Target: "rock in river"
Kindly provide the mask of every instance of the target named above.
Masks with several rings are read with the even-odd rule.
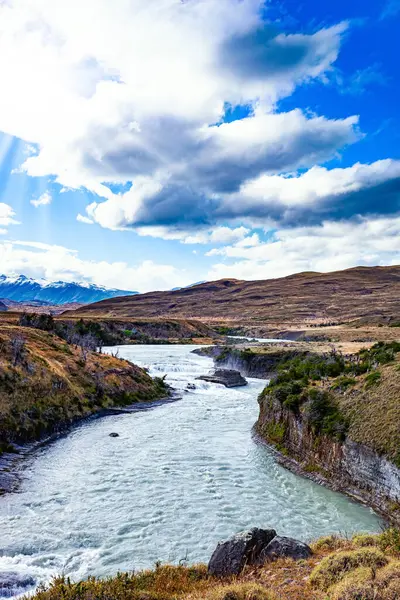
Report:
[[[211,374],[198,377],[197,379],[209,382],[221,384],[228,388],[238,387],[247,385],[247,381],[238,371],[232,370],[228,370],[220,369]]]
[[[258,564],[258,559],[264,548],[266,548],[276,535],[275,530],[265,530],[257,528],[239,533],[228,540],[219,543],[210,560],[208,567],[208,572],[212,575],[219,577],[239,574],[246,565],[251,565]]]
[[[35,579],[32,576],[20,573],[12,572],[2,572],[0,575],[0,597],[15,595],[15,593],[21,592],[21,590],[31,587],[33,587],[36,583]]]
[[[115,432],[113,432],[109,434],[110,437],[115,438],[119,437],[119,434]]]

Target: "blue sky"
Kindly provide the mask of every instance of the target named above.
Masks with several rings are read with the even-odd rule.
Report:
[[[282,276],[305,270],[329,271],[358,265],[399,264],[400,250],[400,84],[398,60],[400,53],[400,0],[301,2],[293,0],[117,0],[111,4],[106,0],[8,0],[0,4],[0,246],[0,271],[56,280],[83,280],[113,287],[138,290],[167,289],[201,280],[222,278],[257,279]]]

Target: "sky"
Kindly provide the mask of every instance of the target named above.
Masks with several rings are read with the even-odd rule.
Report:
[[[53,280],[80,281],[139,291],[162,290],[220,278],[265,279],[305,271],[332,271],[360,265],[391,265],[400,263],[400,82],[398,60],[400,53],[400,0],[112,0],[0,0],[0,272]]]

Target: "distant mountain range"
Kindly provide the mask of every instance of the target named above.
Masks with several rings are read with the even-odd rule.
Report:
[[[46,305],[60,305],[74,303],[84,304],[91,303],[120,296],[132,296],[139,292],[114,289],[108,289],[102,286],[98,286],[94,284],[72,282],[70,283],[61,281],[55,282],[48,281],[44,279],[36,280],[23,275],[13,276],[0,275],[0,298],[16,301]]]

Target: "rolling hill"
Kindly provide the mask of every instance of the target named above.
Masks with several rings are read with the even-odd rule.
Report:
[[[180,290],[167,292],[153,292],[136,296],[114,298],[91,304],[69,313],[73,316],[146,318],[153,317],[197,318],[202,320],[235,321],[291,322],[296,323],[314,322],[319,323],[340,322],[363,318],[387,321],[400,320],[400,266],[385,267],[358,267],[342,271],[327,273],[306,272],[283,278],[260,281],[242,281],[230,279],[204,283]]]

